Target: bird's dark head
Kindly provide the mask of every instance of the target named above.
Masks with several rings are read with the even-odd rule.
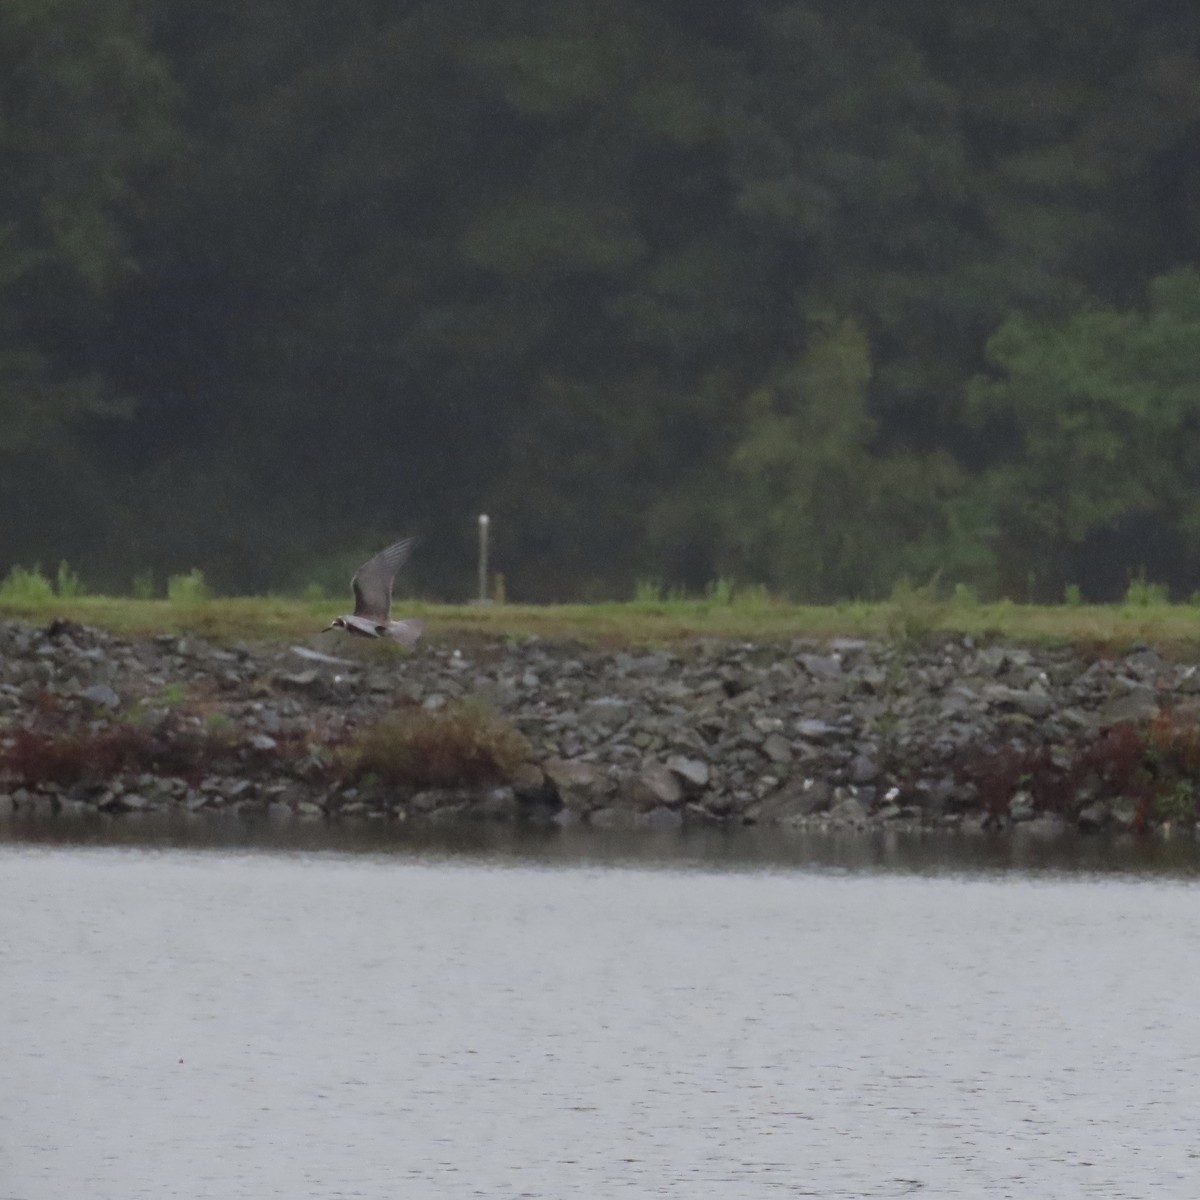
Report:
[[[347,629],[346,623],[343,617],[339,616],[339,617],[334,618],[332,622],[324,631],[328,631],[336,629]]]

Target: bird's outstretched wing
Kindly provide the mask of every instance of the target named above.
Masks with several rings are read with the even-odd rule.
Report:
[[[392,544],[359,567],[351,581],[355,600],[354,615],[382,623],[387,621],[390,613],[392,585],[395,574],[408,557],[416,541],[415,537],[407,537]]]
[[[352,660],[326,654],[304,646],[294,645],[290,648],[292,653],[311,661],[327,664],[353,666],[354,664]]]

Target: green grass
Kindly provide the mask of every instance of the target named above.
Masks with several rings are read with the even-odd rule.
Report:
[[[645,590],[642,599],[627,602],[542,606],[511,604],[480,606],[397,601],[397,612],[427,618],[427,636],[434,641],[538,635],[548,638],[572,638],[595,644],[663,643],[694,638],[779,639],[844,635],[910,641],[945,632],[1023,641],[1125,646],[1139,639],[1184,650],[1200,648],[1200,607],[1159,602],[1101,606],[1080,604],[1044,606],[932,599],[921,595],[922,589],[910,589],[888,602],[811,606],[787,604],[751,591],[742,602],[715,593],[699,599],[650,598]],[[342,607],[337,601],[282,598],[199,598],[189,593],[174,600],[121,598],[85,595],[61,596],[39,589],[0,589],[0,616],[45,621],[59,617],[96,625],[124,634],[197,633],[219,640],[301,640],[321,630]]]

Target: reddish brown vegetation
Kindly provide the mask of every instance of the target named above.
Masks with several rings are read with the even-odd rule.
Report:
[[[1049,749],[1009,745],[993,751],[973,754],[961,764],[961,774],[977,786],[980,805],[993,820],[1004,816],[1015,792],[1027,791],[1037,809],[1075,818],[1082,808],[1096,800],[1123,801],[1132,806],[1132,827],[1139,832],[1160,819],[1196,819],[1195,797],[1200,790],[1200,726],[1193,718],[1181,719],[1166,713],[1145,724],[1124,723],[1112,727],[1091,743],[1075,748],[1071,757],[1055,756]]]
[[[342,760],[352,778],[373,777],[384,783],[417,787],[448,787],[467,786],[504,781],[532,754],[528,742],[512,724],[481,705],[462,703],[434,713],[419,708],[398,710],[394,715],[363,730],[347,748]]]
[[[27,785],[54,783],[62,785],[98,782],[122,773],[143,772],[190,778],[211,770],[233,755],[230,740],[207,731],[162,727],[153,729],[124,724],[97,730],[54,731],[16,729],[0,745],[0,771]]]
[[[307,735],[275,736],[270,750],[254,750],[224,725],[215,728],[178,712],[153,726],[125,723],[86,728],[70,725],[53,706],[39,711],[35,727],[16,729],[0,737],[0,780],[32,788],[44,784],[92,786],[118,776],[145,773],[197,782],[208,774],[301,773],[306,780],[327,785],[368,780],[399,787],[457,787],[504,781],[530,754],[529,744],[513,726],[483,706],[459,704],[437,713],[417,708],[404,709],[355,733],[310,730]]]

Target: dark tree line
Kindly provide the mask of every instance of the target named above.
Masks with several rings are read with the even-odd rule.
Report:
[[[539,599],[623,595],[642,577],[695,588],[724,575],[814,600],[885,594],[900,575],[967,581],[985,592],[1059,597],[1066,582],[1108,597],[1137,569],[1189,591],[1200,579],[1200,8],[1188,0],[747,0],[388,0],[8,0],[0,9],[0,563],[69,560],[96,586],[124,587],[135,571],[200,567],[224,589],[338,585],[362,553],[401,531],[425,535],[414,574],[432,595],[466,591],[475,513],[489,510],[510,597]]]

